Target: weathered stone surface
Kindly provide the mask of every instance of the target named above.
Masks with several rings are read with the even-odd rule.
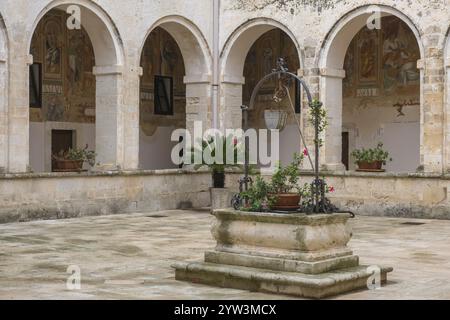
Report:
[[[230,209],[216,210],[212,213],[217,217],[212,229],[212,233],[217,242],[216,251],[251,255],[294,260],[315,261],[350,255],[353,253],[346,246],[351,238],[351,231],[347,225],[350,214],[316,215],[308,216],[304,214],[297,214],[289,215],[269,213],[261,213],[241,212]]]
[[[344,293],[358,289],[367,288],[367,284],[368,278],[372,275],[365,266],[345,269],[340,271],[325,273],[318,275],[306,275],[301,273],[273,272],[261,269],[233,266],[205,263],[178,263],[173,265],[176,271],[176,280],[188,281],[227,288],[241,289],[256,292],[261,292],[290,295],[301,297],[320,299]],[[387,273],[394,270],[391,268],[382,268],[381,273],[381,280],[384,285],[387,280]]]
[[[351,231],[347,223],[350,216],[347,212],[325,215],[283,214],[242,212],[231,209],[213,210],[216,220],[212,227],[212,233],[217,242],[216,251],[206,251],[204,263],[177,263],[173,265],[176,279],[215,286],[291,295],[310,298],[322,298],[366,287],[368,279],[374,273],[367,267],[359,266],[359,259],[346,247],[351,238]],[[387,273],[392,272],[393,268],[380,268],[381,279],[384,284],[387,280]]]
[[[212,210],[219,209],[227,208],[231,206],[231,201],[233,193],[232,189],[226,188],[212,188],[210,189],[211,201],[211,206]]]
[[[399,217],[422,218],[450,219],[450,199],[448,193],[450,189],[450,175],[420,173],[408,174],[379,173],[375,174],[352,172],[328,172],[324,174],[328,185],[335,187],[335,192],[328,195],[333,203],[343,210],[348,210],[360,215],[373,215]],[[302,180],[306,182],[312,181],[313,176],[306,173]]]
[[[211,174],[207,171],[171,170],[150,171],[78,173],[28,174],[9,174],[0,176],[0,223],[24,221],[71,218],[81,216],[106,215],[128,212],[136,212],[153,211],[182,208],[187,206],[199,208],[211,206],[210,198]],[[228,178],[231,182],[237,179],[234,174],[229,173]]]
[[[170,266],[177,261],[201,261],[204,252],[212,249],[215,243],[210,234],[210,225],[215,218],[206,211],[169,211],[76,218],[70,220],[40,221],[4,224],[0,225],[0,299],[32,299],[104,299],[211,300],[274,300],[294,297],[224,288],[213,287],[175,280]],[[375,265],[381,261],[396,269],[389,277],[389,284],[377,290],[360,290],[332,298],[342,300],[389,300],[405,299],[409,300],[450,299],[450,277],[448,241],[450,232],[450,221],[402,219],[360,216],[349,221],[355,231],[350,245],[359,256],[363,265]],[[82,273],[81,290],[70,291],[66,289],[67,267],[74,264],[80,266]],[[424,223],[418,226],[405,223]]]
[[[345,268],[355,267],[359,265],[359,260],[358,256],[350,255],[339,257],[335,257],[324,260],[316,261],[308,261],[292,260],[288,259],[267,257],[258,255],[259,256],[213,251],[207,251],[205,254],[205,262],[210,263],[258,268],[263,269],[277,271],[298,272],[308,274],[318,274],[334,270]]]

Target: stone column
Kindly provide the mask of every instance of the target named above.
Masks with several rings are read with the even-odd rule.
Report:
[[[140,119],[140,78],[143,74],[143,68],[139,66],[137,67],[131,67],[125,75],[124,73],[124,87],[125,88],[123,95],[124,99],[122,108],[124,128],[123,132],[124,136],[124,158],[122,166],[123,170],[137,170],[139,167],[139,159]]]
[[[245,77],[238,77],[228,76],[224,75],[222,78],[219,113],[219,126],[220,130],[235,129],[242,128],[242,113],[241,109],[242,103],[243,86],[245,83]]]
[[[345,77],[345,70],[341,69],[324,68],[320,70],[321,80],[321,99],[327,111],[328,121],[328,126],[325,133],[324,142],[322,153],[322,164],[326,170],[345,170],[345,167],[342,162],[342,111],[343,105],[342,82]]]
[[[7,88],[8,80],[8,76],[6,62],[6,54],[0,51],[0,173],[5,172],[7,167],[8,157],[8,121],[7,117],[8,93]]]
[[[193,137],[194,133],[194,123],[197,121],[201,121],[203,126],[203,130],[211,129],[212,125],[211,94],[211,75],[201,75],[199,76],[184,76],[184,82],[186,85],[186,128]]]
[[[443,105],[444,97],[444,62],[441,56],[436,56],[430,48],[426,50],[428,57],[423,61],[418,61],[418,67],[420,70],[422,87],[421,92],[421,145],[420,149],[421,163],[425,172],[434,173],[442,173],[444,165],[443,161],[444,151],[443,147],[444,139],[444,109]]]
[[[96,77],[96,143],[97,161],[100,164],[95,168],[98,170],[116,170],[124,168],[124,148],[125,116],[128,112],[124,108],[122,95],[123,73],[122,67],[118,66],[96,66],[93,73]],[[131,143],[136,143],[132,140]]]
[[[445,121],[444,125],[445,127],[444,142],[444,169],[445,173],[450,173],[450,146],[448,145],[450,142],[450,58],[445,59],[445,77],[446,81],[445,82],[446,86],[445,90],[446,94],[445,101],[446,101],[445,108],[445,113],[444,117]]]
[[[9,76],[10,74],[9,91],[8,120],[8,150],[7,154],[8,160],[6,171],[13,173],[21,173],[29,171],[29,84],[29,67],[33,62],[33,57],[27,54],[23,55],[18,54],[11,55],[9,63]],[[22,48],[12,47],[10,52],[27,52]]]

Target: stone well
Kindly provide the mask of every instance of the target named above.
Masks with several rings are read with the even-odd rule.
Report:
[[[351,214],[341,213],[328,215],[283,214],[242,212],[231,209],[213,210],[216,220],[212,228],[212,233],[217,242],[216,249],[205,253],[205,263],[177,263],[173,266],[176,271],[176,279],[215,286],[291,295],[310,298],[322,298],[358,289],[367,288],[368,279],[374,274],[366,266],[359,266],[359,258],[346,246],[353,235],[347,221]],[[393,268],[380,268],[382,283],[387,281],[387,273],[392,272]]]

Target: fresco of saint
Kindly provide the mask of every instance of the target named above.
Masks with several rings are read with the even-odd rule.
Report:
[[[46,73],[57,75],[61,75],[61,50],[59,40],[60,28],[58,24],[54,21],[50,21],[45,28],[45,51],[46,49],[45,58],[45,69]]]

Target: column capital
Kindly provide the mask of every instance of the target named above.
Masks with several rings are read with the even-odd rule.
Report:
[[[132,67],[130,68],[130,72],[136,74],[140,77],[143,76],[143,68],[140,66],[136,66],[138,67]]]
[[[450,58],[446,58],[445,61],[445,66],[446,68],[450,68]]]
[[[211,80],[212,78],[210,74],[200,74],[196,75],[191,75],[185,76],[183,80],[185,84],[203,84],[207,83],[207,84],[211,83]]]
[[[27,65],[32,65],[34,63],[34,59],[33,55],[29,54],[25,56],[25,60]]]
[[[417,60],[417,67],[419,70],[423,70],[425,67],[425,63],[424,59],[421,59]]]
[[[345,70],[343,69],[325,68],[321,68],[320,71],[320,75],[324,77],[345,79],[346,75]]]
[[[0,52],[0,63],[6,63],[7,59],[6,53],[4,52]]]
[[[107,66],[94,66],[93,71],[94,76],[100,76],[115,75],[119,75],[123,73],[123,66],[117,65],[111,65]]]
[[[225,75],[223,75],[221,81],[222,79],[222,82],[227,84],[244,85],[245,83],[245,77],[241,76]]]

